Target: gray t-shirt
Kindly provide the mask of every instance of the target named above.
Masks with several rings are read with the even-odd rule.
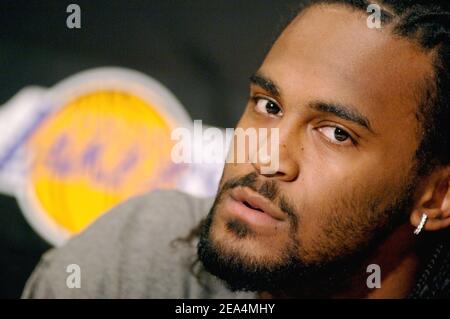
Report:
[[[191,244],[174,242],[177,238],[184,237],[206,216],[212,204],[212,199],[199,199],[177,191],[156,191],[149,194],[133,198],[119,205],[100,218],[82,233],[69,241],[62,247],[51,250],[44,255],[26,285],[22,297],[27,298],[255,298],[255,293],[234,293],[227,289],[222,281],[203,271],[200,282],[190,268],[196,256],[196,240]],[[72,275],[78,273],[78,265],[80,272],[80,288],[76,288],[77,282]]]

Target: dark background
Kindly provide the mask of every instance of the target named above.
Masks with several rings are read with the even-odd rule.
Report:
[[[202,119],[205,123],[225,127],[234,127],[246,102],[248,91],[248,78],[258,67],[272,41],[298,4],[299,0],[199,0],[107,1],[101,0],[79,1],[10,1],[0,0],[0,105],[5,102],[24,86],[37,85],[48,87],[79,71],[100,66],[120,66],[135,69],[156,78],[172,91],[186,108],[193,119]],[[28,226],[14,198],[0,194],[0,298],[12,298],[19,297],[24,284],[42,253],[50,247]],[[81,6],[81,29],[67,29],[66,24],[66,8],[71,2]]]

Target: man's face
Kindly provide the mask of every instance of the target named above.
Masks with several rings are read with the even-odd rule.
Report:
[[[314,6],[295,19],[276,41],[251,83],[250,98],[238,127],[245,128],[279,128],[279,170],[271,175],[261,174],[259,163],[226,164],[217,198],[209,216],[200,241],[199,255],[207,270],[224,279],[235,289],[265,290],[284,289],[283,285],[297,285],[308,280],[303,275],[323,271],[330,275],[344,270],[329,267],[354,262],[361,252],[367,252],[381,242],[381,234],[407,219],[415,186],[414,154],[418,146],[419,127],[416,112],[424,77],[431,72],[431,59],[409,40],[392,37],[387,27],[380,30],[367,28],[365,14],[341,6]]]

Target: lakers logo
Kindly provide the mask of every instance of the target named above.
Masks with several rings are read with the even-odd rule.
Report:
[[[81,73],[66,80],[50,90],[40,103],[40,109],[45,109],[47,114],[33,129],[24,146],[24,156],[22,174],[23,178],[18,185],[16,196],[25,216],[33,228],[50,243],[58,246],[73,235],[78,233],[111,208],[131,197],[156,189],[175,188],[189,169],[185,165],[175,164],[170,157],[174,142],[171,138],[171,133],[174,128],[191,124],[191,120],[181,105],[171,93],[156,81],[137,72],[119,68],[102,68]]]
[[[38,129],[28,144],[29,152],[33,155],[29,173],[32,190],[38,203],[51,219],[70,233],[78,232],[109,208],[129,197],[153,189],[158,182],[158,187],[174,187],[174,167],[170,160],[171,141],[169,124],[150,104],[137,97],[125,92],[115,91],[102,91],[84,95],[69,103],[47,119]]]

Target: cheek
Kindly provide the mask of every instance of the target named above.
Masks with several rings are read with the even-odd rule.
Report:
[[[293,189],[290,190],[292,201],[296,202],[299,224],[297,236],[302,250],[301,254],[310,261],[321,258],[328,258],[344,251],[356,250],[360,245],[368,240],[378,226],[384,224],[387,220],[386,209],[402,194],[405,181],[393,174],[389,176],[380,176],[380,172],[376,174],[367,174],[366,170],[348,170],[347,174],[343,174],[343,169],[336,171],[329,166],[322,169],[320,174],[303,174],[303,178],[295,188],[303,190],[295,193]],[[376,175],[379,178],[371,178]]]
[[[348,229],[350,225],[358,224],[361,213],[365,208],[359,207],[362,194],[352,193],[342,187],[337,187],[336,183],[325,180],[320,181],[315,181],[310,187],[304,186],[307,190],[297,197],[297,206],[298,218],[297,239],[299,243],[299,254],[305,263],[311,263],[328,259],[340,255],[344,247],[350,247],[353,243],[354,236],[350,234],[353,231]]]

